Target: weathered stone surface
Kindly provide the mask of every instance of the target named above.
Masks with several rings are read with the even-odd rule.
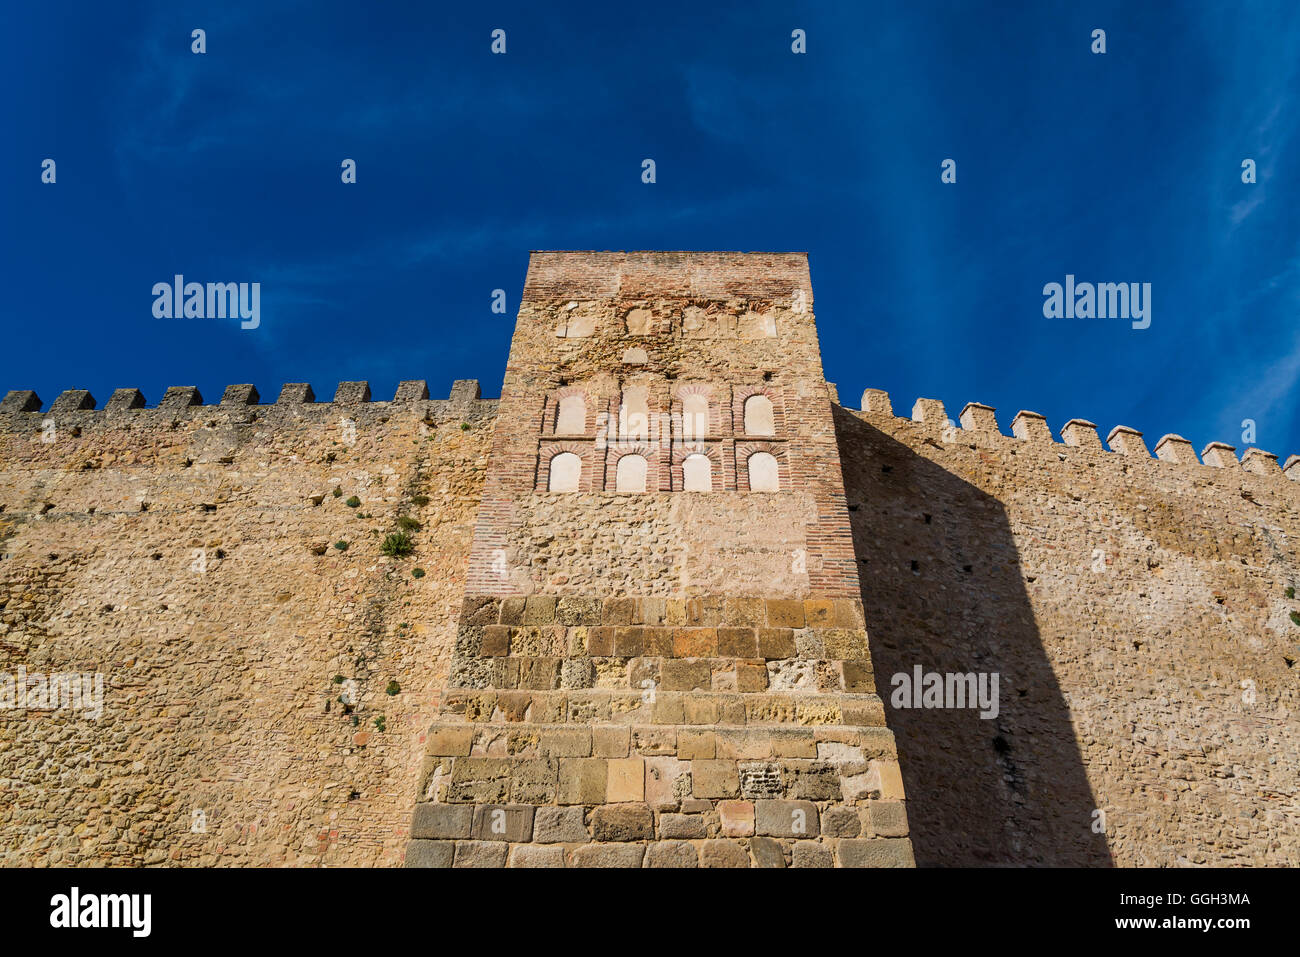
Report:
[[[750,848],[756,866],[764,868],[782,868],[787,867],[781,843],[773,839],[764,837],[755,837],[750,842]]]
[[[796,841],[792,848],[792,866],[798,868],[829,868],[834,866],[833,853],[827,845],[812,841]]]
[[[1090,422],[1062,427],[1061,444],[1041,416],[1025,412],[1003,436],[989,408],[971,404],[954,429],[922,401],[917,422],[868,389],[863,412],[836,406],[823,377],[805,260],[798,256],[709,254],[535,254],[500,402],[482,400],[475,382],[432,401],[419,380],[406,380],[392,403],[371,401],[365,382],[340,384],[335,403],[316,403],[309,386],[289,384],[278,403],[258,406],[253,386],[235,386],[209,406],[197,388],[168,389],[156,409],[134,389],[118,390],[102,411],[84,390],[69,390],[45,414],[33,393],[13,392],[0,405],[0,672],[87,668],[107,676],[104,716],[94,723],[64,711],[0,710],[0,780],[19,781],[0,812],[0,864],[395,865],[405,853],[414,864],[458,853],[438,841],[463,843],[460,862],[495,861],[505,840],[472,841],[474,804],[535,807],[534,833],[590,841],[583,820],[592,809],[638,795],[633,762],[644,762],[644,803],[661,812],[657,841],[722,836],[714,801],[803,800],[826,805],[817,832],[793,836],[792,863],[817,860],[837,844],[843,863],[1293,865],[1300,861],[1300,830],[1271,797],[1290,793],[1298,772],[1289,715],[1300,713],[1292,668],[1299,569],[1287,542],[1300,539],[1300,461],[1165,436],[1152,460],[1139,434],[1112,432],[1104,452]],[[920,663],[950,676],[978,671],[1002,676],[996,723],[972,708],[888,709],[874,692]],[[598,432],[648,446],[672,433],[688,409],[701,409],[708,495],[684,492],[685,465],[672,443],[646,449],[646,491],[616,493],[617,464],[591,455]],[[550,492],[544,484],[552,453],[585,456],[574,492]],[[402,560],[379,554],[378,541],[405,518],[415,552]],[[633,309],[644,362],[625,368],[623,331]],[[555,435],[560,400],[581,396],[580,416]],[[659,440],[618,411],[667,417]],[[177,827],[177,815],[207,810],[207,833]],[[754,492],[752,481],[766,467],[776,491]]]
[[[573,851],[573,867],[617,868],[641,868],[647,847],[642,844],[586,844]]]
[[[404,866],[410,868],[444,868],[452,866],[455,846],[453,841],[427,840],[410,840],[406,846]]]
[[[694,846],[684,841],[663,840],[649,845],[645,860],[645,866],[653,868],[694,868],[698,866],[698,855]]]
[[[700,858],[702,866],[708,868],[750,868],[750,858],[743,845],[738,842],[730,840],[705,840],[701,846]]]
[[[473,809],[470,805],[438,804],[417,804],[415,810],[411,828],[412,838],[429,839],[442,839],[469,838],[473,816]]]
[[[589,841],[591,838],[584,822],[584,809],[580,807],[540,807],[536,809],[534,823],[534,839],[540,843],[579,843]]]
[[[809,801],[759,800],[755,802],[755,821],[756,833],[760,835],[793,838],[815,837],[819,832],[819,815],[816,805]]]
[[[505,843],[477,841],[457,841],[455,845],[454,861],[453,866],[459,868],[500,868],[506,865],[509,846]]]
[[[565,868],[565,852],[563,848],[557,845],[529,845],[525,844],[511,847],[507,866],[514,868]]]
[[[915,867],[911,845],[906,839],[894,838],[876,838],[874,839],[846,839],[839,842],[837,851],[840,867]]]
[[[597,807],[592,814],[592,831],[594,840],[601,842],[652,840],[654,836],[654,822],[653,813],[647,804],[620,804]]]

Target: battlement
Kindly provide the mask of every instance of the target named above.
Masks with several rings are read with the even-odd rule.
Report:
[[[1290,455],[1280,467],[1277,455],[1254,447],[1247,448],[1239,460],[1234,446],[1221,442],[1207,444],[1198,457],[1191,442],[1177,434],[1166,434],[1154,446],[1154,459],[1144,440],[1143,432],[1120,424],[1111,429],[1103,446],[1095,423],[1084,419],[1071,419],[1061,427],[1059,443],[1054,437],[1045,417],[1036,412],[1021,410],[1012,420],[1010,437],[1000,430],[994,408],[977,402],[968,402],[958,415],[959,426],[953,423],[940,400],[921,398],[914,404],[910,417],[895,416],[888,392],[868,388],[862,394],[860,412],[869,417],[903,418],[938,432],[943,441],[960,441],[989,446],[1005,443],[1023,442],[1100,452],[1124,457],[1125,465],[1135,460],[1232,470],[1270,477],[1284,477],[1300,482],[1300,455]]]
[[[497,400],[482,398],[478,380],[455,380],[447,399],[430,399],[426,380],[402,381],[390,401],[373,401],[368,381],[339,382],[331,402],[317,402],[312,386],[307,383],[291,383],[283,385],[274,403],[262,404],[258,389],[252,384],[227,385],[218,404],[206,406],[199,390],[192,386],[169,386],[156,406],[149,406],[140,389],[118,388],[101,407],[88,390],[75,389],[64,391],[42,412],[43,400],[32,390],[9,391],[0,403],[0,430],[19,431],[42,427],[45,419],[66,420],[80,427],[140,422],[149,423],[219,413],[252,415],[252,419],[279,414],[326,417],[345,411],[349,414],[382,414],[394,407],[414,407],[435,420],[457,418],[477,422],[496,414]]]

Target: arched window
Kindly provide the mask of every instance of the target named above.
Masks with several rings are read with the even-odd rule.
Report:
[[[644,386],[633,386],[624,390],[622,412],[623,419],[621,436],[628,438],[636,438],[649,439],[650,429],[648,403],[648,388]]]
[[[706,437],[708,429],[708,399],[706,395],[698,393],[686,394],[683,400],[682,420],[684,437],[688,439]]]
[[[564,492],[577,491],[579,487],[582,465],[580,457],[576,454],[571,452],[561,452],[550,459],[549,469],[548,490],[552,492]]]
[[[685,458],[683,465],[684,490],[689,491],[700,491],[707,492],[712,490],[711,477],[711,462],[706,455],[699,453],[693,453]]]
[[[616,492],[646,492],[647,462],[643,456],[636,454],[627,454],[618,459],[616,469],[615,488]]]
[[[585,433],[586,428],[585,402],[581,394],[569,394],[561,397],[555,430],[558,435],[580,435]]]
[[[744,430],[746,435],[775,435],[773,407],[771,401],[767,396],[760,393],[750,396],[744,403]]]
[[[779,491],[779,477],[778,462],[774,456],[766,452],[755,452],[748,457],[747,466],[750,490],[757,492]]]

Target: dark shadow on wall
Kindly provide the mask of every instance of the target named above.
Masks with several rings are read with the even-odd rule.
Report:
[[[1001,502],[837,405],[834,413],[878,693],[884,701],[888,724],[896,735],[915,856],[919,866],[1114,866],[1104,835],[1094,831],[1094,800],[1063,694],[1050,665],[1033,616],[1009,522]],[[926,672],[999,674],[998,717],[982,720],[978,708],[898,708],[893,705],[894,674],[913,675],[917,664]]]

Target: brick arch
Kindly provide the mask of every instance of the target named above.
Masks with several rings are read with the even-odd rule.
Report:
[[[724,434],[723,421],[723,409],[717,395],[718,389],[710,383],[687,382],[676,386],[671,394],[671,412],[675,437],[685,438],[685,400],[691,396],[702,396],[706,403],[706,420],[704,436],[696,436],[692,438],[709,438]]]
[[[583,399],[584,406],[584,427],[583,434],[589,435],[593,433],[596,416],[600,409],[600,398],[591,388],[580,385],[569,385],[550,391],[545,395],[542,434],[547,435],[555,435],[561,401],[569,396],[577,396]]]
[[[685,487],[685,461],[693,455],[703,455],[710,461],[710,477],[711,491],[723,491],[727,486],[727,477],[724,458],[718,445],[699,442],[688,442],[674,446],[671,459],[671,481],[673,491],[683,491]]]
[[[660,481],[662,457],[650,443],[635,440],[627,442],[610,443],[607,448],[604,465],[604,489],[609,490],[615,489],[618,463],[620,459],[628,455],[638,455],[644,458],[647,464],[646,483],[647,492],[663,491]]]
[[[737,490],[746,492],[750,492],[749,471],[749,459],[754,453],[763,452],[773,455],[777,463],[779,486],[780,491],[785,492],[792,488],[790,467],[784,443],[759,441],[737,443],[735,447],[735,463]]]
[[[592,491],[596,461],[592,444],[588,443],[568,441],[544,442],[539,449],[535,490],[541,492],[547,492],[549,488],[551,459],[564,452],[576,454],[582,462],[582,469],[578,492]]]
[[[756,395],[765,395],[772,404],[774,429],[777,436],[786,436],[785,414],[783,392],[769,383],[758,383],[750,385],[734,387],[732,394],[732,418],[735,435],[744,435],[744,410],[746,401]]]

